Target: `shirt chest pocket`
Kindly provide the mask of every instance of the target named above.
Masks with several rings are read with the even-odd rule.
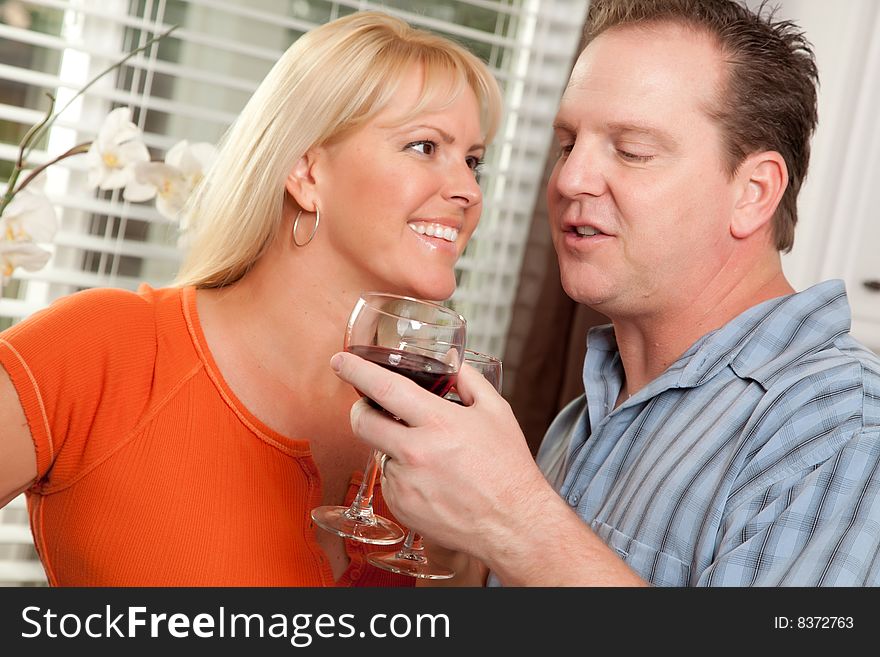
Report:
[[[643,578],[657,586],[678,587],[688,586],[690,566],[668,554],[636,540],[619,531],[613,527],[599,521],[594,521],[591,525],[596,534],[611,548],[635,571]]]

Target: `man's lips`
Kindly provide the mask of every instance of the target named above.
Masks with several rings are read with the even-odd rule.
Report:
[[[575,226],[574,230],[578,235],[585,236],[592,236],[605,234],[603,232],[594,227],[590,226]]]
[[[573,234],[582,237],[591,237],[601,235],[607,236],[610,235],[600,228],[589,224],[579,224],[567,223],[562,226],[563,232]]]

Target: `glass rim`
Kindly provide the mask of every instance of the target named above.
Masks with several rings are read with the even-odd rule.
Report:
[[[433,307],[441,311],[445,314],[455,317],[460,321],[462,327],[466,327],[467,323],[466,319],[459,313],[449,308],[438,303],[409,296],[392,293],[383,292],[367,291],[359,294],[359,302],[363,302],[376,312],[391,317],[407,320],[415,320],[425,325],[443,327],[450,326],[438,322],[424,321],[420,319],[405,317],[395,313],[371,306],[366,298],[371,296],[388,298],[414,302]]]
[[[464,353],[463,361],[467,361],[469,355],[478,357],[470,359],[479,362],[492,362],[503,363],[502,359],[493,355],[480,352],[469,348],[465,348]]]

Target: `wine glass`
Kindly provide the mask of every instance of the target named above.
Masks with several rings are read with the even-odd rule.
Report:
[[[345,333],[344,349],[406,377],[428,390],[443,397],[454,384],[462,360],[466,335],[466,323],[464,318],[450,309],[434,303],[394,294],[370,292],[361,295],[350,316]],[[381,453],[372,449],[358,493],[350,506],[321,506],[311,510],[311,517],[318,526],[338,535],[368,544],[388,545],[400,542],[405,532],[395,523],[373,512],[372,499]],[[373,400],[367,399],[372,407],[382,410]]]
[[[430,562],[424,553],[421,536],[410,529],[399,551],[370,553],[367,558],[368,562],[377,567],[396,573],[426,579],[447,579],[453,577],[455,573],[452,569]],[[495,388],[500,393],[502,389],[502,361],[492,356],[466,349],[464,356],[464,362],[479,371]],[[463,404],[454,387],[444,397],[458,404]]]
[[[469,349],[465,349],[464,358],[464,362],[480,372],[493,386],[500,395],[502,389],[502,361],[494,356],[482,353]],[[444,397],[459,404],[463,404],[454,386]]]

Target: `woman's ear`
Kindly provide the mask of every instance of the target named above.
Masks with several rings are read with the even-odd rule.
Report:
[[[299,207],[308,212],[315,212],[317,197],[315,170],[315,165],[318,158],[318,149],[310,149],[294,164],[285,181],[285,188]]]
[[[739,239],[744,239],[771,223],[788,183],[787,167],[783,157],[777,151],[764,151],[748,156],[740,166],[736,175],[740,182],[740,193],[735,206],[730,227],[732,236]]]

